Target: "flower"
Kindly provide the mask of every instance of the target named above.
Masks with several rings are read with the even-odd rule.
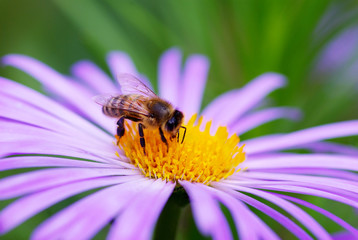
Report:
[[[344,73],[352,74],[352,77],[355,76],[356,60],[355,61],[356,56],[354,54],[356,51],[355,39],[358,37],[358,27],[350,27],[345,30],[340,34],[339,34],[327,45],[319,58],[316,69],[320,73],[324,73],[328,74],[328,73],[332,74],[333,71],[336,71],[341,68],[347,68]]]
[[[185,113],[188,133],[183,144],[172,140],[167,151],[157,132],[146,135],[148,155],[144,154],[138,140],[138,134],[133,126],[127,123],[128,132],[118,145],[114,144],[115,122],[102,114],[100,107],[91,101],[92,96],[119,91],[118,85],[90,61],[80,61],[73,66],[71,77],[63,75],[34,59],[20,55],[8,55],[3,58],[3,63],[23,70],[41,82],[46,89],[47,96],[8,79],[0,78],[0,141],[1,171],[23,168],[42,168],[0,179],[0,200],[18,198],[0,212],[0,234],[5,234],[39,212],[69,197],[91,190],[96,190],[50,217],[34,230],[32,239],[89,239],[111,221],[108,239],[146,239],[150,238],[159,215],[174,190],[183,187],[188,195],[196,224],[203,235],[219,239],[232,239],[232,233],[219,204],[225,205],[231,215],[240,239],[279,239],[279,233],[274,232],[252,209],[257,209],[282,225],[293,235],[301,239],[330,239],[331,234],[301,207],[311,209],[323,215],[340,225],[345,231],[358,237],[358,230],[334,214],[302,198],[303,194],[331,200],[358,208],[358,174],[358,149],[324,140],[358,134],[358,121],[354,120],[315,127],[286,134],[274,134],[240,142],[235,133],[241,134],[262,124],[280,118],[298,119],[298,110],[283,107],[254,110],[271,91],[284,86],[285,80],[282,75],[274,73],[263,74],[241,89],[233,90],[218,97],[202,111],[200,120],[195,123],[195,114],[199,112],[209,66],[207,58],[198,54],[188,57],[183,71],[181,67],[181,52],[177,49],[171,49],[161,57],[159,67],[159,96],[168,100]],[[114,77],[125,71],[139,77],[150,86],[146,78],[137,72],[130,58],[123,52],[111,52],[107,60]],[[312,153],[294,153],[293,149],[309,149]],[[219,165],[233,162],[218,171]]]

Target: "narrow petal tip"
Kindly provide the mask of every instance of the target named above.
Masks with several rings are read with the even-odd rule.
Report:
[[[111,71],[113,76],[117,77],[118,74],[123,73],[128,73],[137,76],[138,74],[137,70],[129,55],[121,51],[112,51],[107,55],[106,59]]]
[[[278,87],[283,87],[287,84],[287,80],[285,76],[281,74],[273,72],[269,72],[262,74],[256,78],[261,80],[268,79],[265,81],[271,81],[273,85],[274,85]]]
[[[22,58],[31,58],[29,57],[24,55],[16,54],[8,54],[4,56],[3,56],[0,61],[0,65],[3,66],[13,65],[16,61]]]
[[[71,73],[74,75],[76,75],[76,73],[80,72],[88,68],[91,68],[91,62],[88,60],[81,60],[75,63],[71,66]]]
[[[181,56],[182,52],[181,51],[178,47],[175,47],[171,48],[164,52],[161,56],[161,61],[169,57],[169,58],[179,56]]]
[[[290,119],[294,121],[298,121],[302,120],[303,116],[304,115],[302,111],[296,108],[288,108],[286,109],[287,117]]]
[[[107,56],[107,60],[113,60],[113,58],[130,58],[128,54],[124,52],[120,51],[112,51],[108,53]]]
[[[209,66],[210,63],[209,58],[204,55],[198,54],[194,54],[190,56],[187,61],[190,62],[194,62],[197,64],[195,65],[199,65],[203,68],[207,70],[208,70]]]

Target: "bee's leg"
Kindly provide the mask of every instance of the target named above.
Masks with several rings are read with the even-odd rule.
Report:
[[[183,137],[181,143],[182,144],[185,138],[187,128],[186,130],[186,127],[182,126],[180,127],[183,128],[184,128],[184,132]],[[179,138],[179,133],[178,135],[178,140]]]
[[[140,142],[141,146],[143,149],[144,154],[146,155],[145,146],[145,142],[143,128],[144,127],[140,122],[138,125],[138,130],[140,138]]]
[[[162,141],[166,144],[167,148],[167,153],[168,151],[168,147],[169,149],[168,143],[161,128],[159,126],[159,131],[161,138]]]
[[[124,123],[124,117],[121,117],[117,122],[117,133],[118,139],[117,144],[118,146],[119,139],[123,136],[125,132]]]

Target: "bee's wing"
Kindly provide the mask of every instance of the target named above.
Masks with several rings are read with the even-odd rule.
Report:
[[[123,111],[124,112],[128,112],[148,117],[150,116],[150,113],[146,107],[144,100],[146,98],[141,98],[134,101],[133,102],[133,98],[139,94],[133,95],[135,94],[131,94],[129,98],[121,98],[121,94],[105,94],[101,95],[95,96],[92,99],[98,104],[106,107],[118,109]],[[111,101],[115,98],[116,99],[121,99],[117,101]]]
[[[112,98],[116,98],[120,96],[120,94],[101,94],[103,95],[99,95],[92,97],[92,100],[96,102],[98,104],[104,106],[109,107],[113,107],[111,106],[110,106],[111,100]]]
[[[132,75],[130,74],[120,74],[118,78],[119,83],[120,83],[122,94],[126,95],[135,94],[139,94],[145,96],[149,98],[157,98],[158,96],[148,87],[138,79]]]

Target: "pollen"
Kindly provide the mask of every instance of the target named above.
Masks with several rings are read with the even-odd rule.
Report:
[[[196,114],[184,125],[186,128],[186,135],[182,144],[184,130],[179,131],[179,139],[174,139],[170,140],[169,136],[165,136],[168,140],[168,146],[162,141],[158,130],[152,130],[144,129],[145,147],[145,152],[140,143],[140,137],[137,129],[137,124],[126,122],[125,131],[125,135],[119,139],[116,135],[118,147],[123,150],[125,154],[136,167],[140,169],[145,176],[149,178],[160,178],[169,181],[176,182],[179,180],[184,180],[192,182],[197,182],[209,185],[212,182],[224,179],[236,172],[240,171],[239,165],[245,160],[244,146],[239,146],[240,138],[235,134],[230,136],[226,127],[219,127],[214,135],[210,135],[211,121],[202,126],[203,118],[196,121]]]

